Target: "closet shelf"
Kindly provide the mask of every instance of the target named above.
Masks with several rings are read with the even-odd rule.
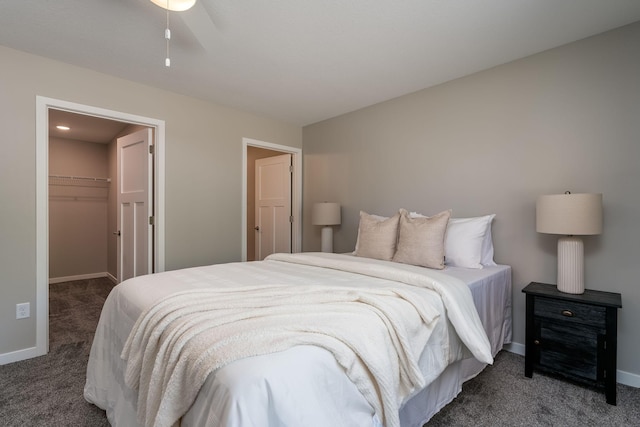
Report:
[[[109,188],[111,182],[110,178],[89,177],[61,175],[49,175],[49,184],[51,188],[60,187],[79,187],[100,188],[105,189]]]
[[[111,178],[89,177],[78,176],[60,175],[49,175],[50,180],[51,179],[58,179],[76,181],[85,181],[104,182],[111,183]]]

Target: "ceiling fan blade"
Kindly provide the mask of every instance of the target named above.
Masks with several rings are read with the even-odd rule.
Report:
[[[220,36],[216,30],[216,26],[213,21],[207,10],[203,5],[203,1],[198,1],[192,8],[184,12],[180,12],[178,15],[183,21],[203,48],[208,51],[213,50],[216,39]]]

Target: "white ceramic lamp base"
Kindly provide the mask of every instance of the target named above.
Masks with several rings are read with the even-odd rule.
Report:
[[[572,236],[559,237],[557,250],[558,262],[558,266],[557,289],[562,292],[573,294],[580,294],[584,293],[584,254],[583,243],[580,238]]]
[[[333,253],[333,230],[331,226],[324,226],[321,231],[321,252]]]

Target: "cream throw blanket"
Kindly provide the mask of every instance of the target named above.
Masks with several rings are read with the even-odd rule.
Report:
[[[182,292],[163,299],[142,314],[130,334],[122,354],[127,363],[125,380],[128,386],[138,390],[138,420],[144,426],[171,426],[188,410],[208,375],[216,369],[241,358],[282,351],[297,345],[315,345],[330,351],[387,426],[399,426],[398,406],[411,392],[425,385],[417,361],[441,312],[441,303],[428,288],[449,287],[415,282],[416,287],[390,286],[366,290],[347,286],[306,286],[302,285],[269,285],[220,287]],[[271,260],[300,263],[350,271],[370,270],[367,274],[376,276],[397,275],[389,265],[378,264],[373,268],[357,259],[351,260],[304,254],[271,256]],[[481,354],[481,361],[491,363],[487,340],[486,354]],[[472,341],[469,350],[483,346]],[[467,292],[472,307],[471,295],[465,285],[461,284]],[[445,301],[448,313],[455,312],[460,308],[451,310]],[[405,271],[399,279],[407,279]]]

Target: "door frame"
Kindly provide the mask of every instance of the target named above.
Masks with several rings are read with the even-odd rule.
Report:
[[[241,259],[243,262],[247,261],[247,156],[247,151],[248,147],[256,147],[287,153],[292,155],[293,174],[292,177],[292,198],[291,202],[293,219],[291,248],[293,253],[301,252],[302,244],[302,149],[248,138],[242,138],[242,145],[243,152],[242,159],[242,189],[241,212]]]
[[[165,241],[164,222],[165,202],[164,198],[165,188],[165,121],[127,113],[40,96],[36,96],[36,178],[36,304],[36,346],[32,354],[24,355],[28,358],[47,354],[49,350],[49,276],[48,183],[48,163],[49,159],[48,140],[49,135],[48,116],[49,108],[150,127],[155,129],[154,136],[154,147],[153,197],[155,221],[154,234],[154,258],[155,272],[162,272],[165,268]]]

